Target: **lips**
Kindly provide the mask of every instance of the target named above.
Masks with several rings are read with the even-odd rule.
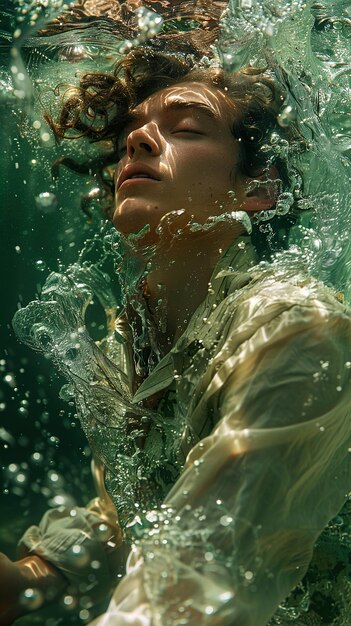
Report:
[[[119,189],[124,182],[128,180],[137,179],[149,179],[157,181],[161,181],[159,174],[154,170],[148,166],[144,164],[140,163],[135,163],[127,165],[123,168],[118,178],[117,183],[117,189]]]

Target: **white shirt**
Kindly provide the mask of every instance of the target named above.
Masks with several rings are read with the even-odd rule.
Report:
[[[93,622],[93,626],[266,626],[279,605],[305,574],[312,557],[314,543],[328,522],[340,511],[350,490],[351,409],[350,404],[351,346],[351,320],[349,311],[330,290],[312,279],[270,269],[247,269],[254,262],[249,238],[241,238],[223,255],[212,276],[210,293],[193,316],[184,334],[140,386],[130,403],[135,405],[162,390],[172,389],[175,396],[173,421],[165,419],[167,426],[163,434],[159,423],[151,425],[144,447],[154,454],[153,438],[161,437],[160,450],[171,449],[182,469],[180,475],[160,506],[136,524],[135,541],[128,562],[126,575],[115,591],[107,612]],[[110,451],[105,443],[99,457],[108,461]],[[94,429],[86,424],[87,434],[94,438]]]

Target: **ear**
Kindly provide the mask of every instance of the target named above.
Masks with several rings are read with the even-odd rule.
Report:
[[[281,191],[281,181],[278,170],[274,165],[268,171],[253,178],[247,178],[247,184],[254,181],[262,181],[262,184],[259,183],[247,193],[243,203],[240,208],[243,210],[250,212],[256,212],[271,209],[275,204]]]

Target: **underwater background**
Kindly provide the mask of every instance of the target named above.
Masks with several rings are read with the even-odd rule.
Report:
[[[52,163],[69,148],[55,147],[39,111],[51,101],[48,86],[73,79],[77,69],[100,69],[103,62],[111,69],[122,44],[126,45],[126,36],[111,38],[110,20],[100,20],[99,27],[90,19],[88,28],[49,33],[47,39],[36,39],[36,32],[63,10],[63,2],[46,2],[42,13],[33,21],[37,3],[13,0],[0,2],[0,234],[1,238],[0,401],[0,551],[16,559],[16,545],[24,530],[38,521],[48,507],[62,505],[83,505],[95,495],[90,472],[91,454],[75,412],[75,404],[60,392],[65,380],[49,359],[20,343],[11,326],[15,311],[37,297],[49,273],[62,271],[77,260],[83,247],[99,240],[101,225],[98,183],[67,171],[53,184],[50,173]],[[351,258],[350,247],[351,209],[350,205],[351,135],[351,9],[349,0],[332,0],[323,2],[234,0],[228,4],[230,10],[223,22],[220,38],[222,60],[227,69],[239,69],[268,48],[290,78],[292,98],[285,105],[282,125],[289,124],[289,116],[309,129],[311,181],[306,184],[300,208],[316,208],[316,217],[305,219],[303,229],[296,233],[296,239],[315,274],[349,298]],[[89,619],[85,609],[71,615],[66,608],[44,610],[18,621],[21,625],[81,624]],[[92,304],[88,311],[89,332],[97,340],[103,337],[105,328],[99,307]],[[80,198],[89,193],[93,201],[90,218],[81,209]],[[30,102],[29,91],[33,84],[41,89],[41,107]],[[18,29],[22,38],[20,58],[11,56]],[[25,70],[25,97],[19,95],[18,76]],[[302,96],[296,84],[303,79],[305,91]],[[155,21],[146,30],[151,37]],[[312,109],[305,98],[308,90]]]
[[[89,224],[79,205],[80,191],[76,176],[69,182],[69,176],[48,203],[40,202],[40,194],[52,193],[50,167],[56,156],[55,147],[45,147],[34,150],[27,136],[21,136],[20,120],[12,99],[8,99],[6,92],[9,84],[9,38],[13,31],[14,15],[3,2],[1,20],[0,59],[0,167],[1,299],[0,342],[0,550],[15,560],[17,543],[26,528],[39,520],[48,507],[64,503],[83,505],[95,496],[90,473],[90,450],[75,414],[75,408],[59,398],[60,390],[64,382],[51,363],[19,342],[12,329],[12,318],[17,308],[33,299],[40,289],[48,273],[76,260],[78,251],[86,237],[91,237],[95,228],[95,224]],[[24,625],[43,624],[50,626],[59,623],[82,623],[80,617],[67,615],[67,609],[60,619],[58,608],[48,610],[23,618],[17,622]]]

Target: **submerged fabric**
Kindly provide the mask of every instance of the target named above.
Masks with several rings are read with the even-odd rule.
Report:
[[[94,626],[163,626],[185,624],[192,626],[266,626],[278,606],[306,573],[313,554],[314,543],[329,521],[342,509],[350,489],[351,410],[350,405],[351,314],[327,288],[312,279],[272,270],[248,269],[255,261],[249,238],[241,238],[224,254],[214,272],[207,298],[195,313],[186,331],[138,389],[133,400],[136,404],[164,391],[164,398],[172,398],[172,415],[166,415],[168,445],[177,451],[177,463],[183,471],[160,506],[132,525],[134,544],[127,565],[127,574],[117,588],[106,613],[94,622]],[[154,456],[156,449],[157,429],[151,427],[143,447]],[[321,624],[324,620],[311,610],[302,623]],[[276,614],[271,623],[289,623],[293,619]]]

